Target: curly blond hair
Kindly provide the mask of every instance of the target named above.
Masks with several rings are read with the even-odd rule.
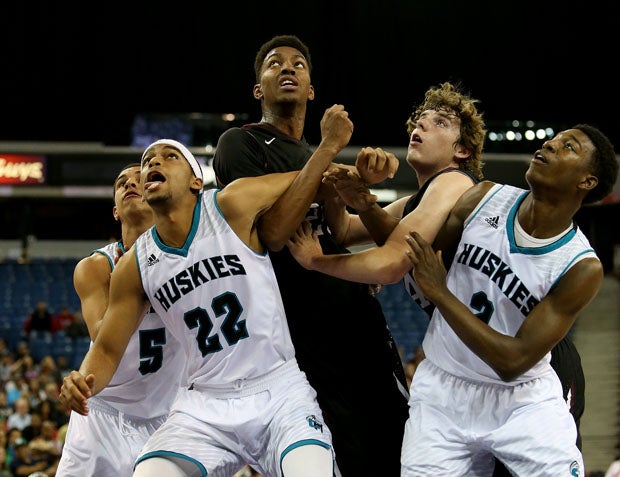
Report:
[[[423,112],[427,110],[445,111],[456,115],[460,120],[460,133],[457,142],[469,150],[472,154],[459,164],[460,169],[467,170],[476,175],[479,179],[483,178],[483,167],[482,154],[486,131],[482,113],[478,112],[476,105],[479,101],[470,97],[463,92],[460,85],[454,85],[449,82],[444,82],[427,90],[424,100],[409,117],[406,123],[409,136],[415,128],[417,121]]]

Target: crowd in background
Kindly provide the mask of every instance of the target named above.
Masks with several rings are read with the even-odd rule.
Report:
[[[55,314],[48,309],[45,302],[38,302],[32,313],[24,318],[24,338],[12,349],[4,338],[0,336],[0,477],[55,476],[55,469],[61,453],[70,413],[57,399],[63,378],[72,370],[68,357],[59,355],[55,358],[48,354],[39,360],[34,358],[29,345],[29,339],[32,333],[41,334],[67,333],[73,336],[88,336],[87,329],[79,311],[73,312],[65,307]],[[422,348],[417,348],[414,355],[405,357],[404,367],[409,381],[423,356]],[[611,465],[608,472],[597,470],[590,471],[585,477],[601,477],[614,476],[620,466],[617,462]],[[235,475],[258,476],[248,468]]]
[[[11,347],[4,337],[0,337],[0,477],[25,477],[33,475],[53,477],[61,453],[70,412],[60,402],[58,398],[63,379],[71,370],[70,357],[62,355],[45,355],[40,359],[36,358],[29,345],[34,336],[41,337],[64,333],[71,337],[89,336],[80,311],[72,312],[66,306],[54,314],[43,301],[37,303],[32,313],[24,318],[23,339]]]

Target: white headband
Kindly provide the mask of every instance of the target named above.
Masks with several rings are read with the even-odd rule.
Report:
[[[154,146],[159,144],[163,144],[171,146],[177,149],[182,154],[189,164],[194,174],[198,178],[203,179],[203,175],[201,167],[191,152],[184,145],[177,141],[172,139],[161,139],[154,142],[147,147],[143,153],[141,163],[145,157],[147,152]]]

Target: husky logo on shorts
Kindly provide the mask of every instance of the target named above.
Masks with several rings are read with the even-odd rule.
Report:
[[[306,419],[308,422],[309,426],[322,432],[323,432],[323,427],[322,423],[318,421],[318,420],[315,415],[311,415],[306,417]]]
[[[579,465],[577,461],[573,461],[570,466],[570,476],[573,477],[580,477],[581,475]]]

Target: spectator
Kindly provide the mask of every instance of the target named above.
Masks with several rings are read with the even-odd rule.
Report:
[[[0,469],[8,469],[10,465],[10,456],[8,450],[8,440],[6,428],[4,424],[0,425]],[[5,475],[0,471],[0,477],[5,477]]]
[[[55,333],[59,331],[65,331],[68,326],[73,322],[73,314],[69,310],[68,306],[63,306],[58,314],[54,315],[52,321],[52,332]]]
[[[25,330],[29,336],[34,332],[44,337],[47,334],[51,335],[52,331],[52,315],[47,306],[47,303],[43,301],[39,301],[36,306],[35,310],[31,313],[24,324]]]
[[[34,438],[39,436],[41,432],[42,422],[42,417],[38,413],[34,411],[30,413],[30,424],[22,429],[22,437],[26,439],[29,442]]]
[[[40,405],[39,411],[44,419],[50,419],[56,423],[59,427],[67,423],[69,419],[69,412],[58,398],[60,389],[58,383],[48,382],[45,386],[46,397]],[[46,410],[49,405],[49,411]]]
[[[9,429],[14,428],[18,429],[20,432],[24,429],[31,424],[31,420],[30,407],[29,402],[27,398],[22,396],[17,399],[14,404],[14,412],[9,417],[7,421],[7,425]]]
[[[15,443],[18,439],[22,438],[21,430],[14,428],[8,428],[6,435],[6,439],[7,443],[6,446],[8,454],[9,465],[15,455]]]
[[[5,354],[0,355],[0,382],[5,383],[11,379],[12,373],[12,369],[15,359],[13,353]]]
[[[62,447],[56,436],[57,430],[57,426],[52,420],[42,420],[39,435],[30,440],[29,444],[34,458],[47,459],[49,463],[60,457]]]
[[[43,391],[45,387],[45,383],[50,381],[58,383],[62,381],[62,375],[58,369],[57,364],[53,357],[50,355],[45,355],[41,360],[39,364],[39,380]]]
[[[69,360],[67,356],[63,355],[59,355],[56,360],[57,370],[60,377],[58,381],[60,384],[65,377],[69,375],[72,370],[69,365]]]
[[[0,427],[2,430],[6,429],[7,423],[9,416],[14,412],[11,406],[8,402],[7,396],[6,392],[2,389],[0,389]]]
[[[88,330],[87,326],[84,320],[80,311],[78,311],[73,314],[73,320],[67,327],[65,331],[68,336],[75,340],[76,339],[90,336]]]
[[[55,466],[57,463],[57,459],[49,461],[47,458],[35,458],[31,449],[27,441],[23,438],[18,438],[15,443],[15,458],[12,460],[10,468],[13,473],[14,477],[26,477],[35,472],[44,472],[47,477],[55,477]]]

